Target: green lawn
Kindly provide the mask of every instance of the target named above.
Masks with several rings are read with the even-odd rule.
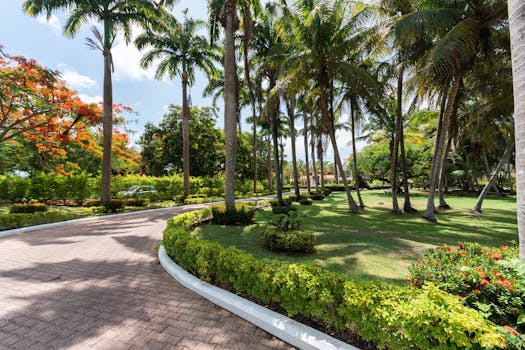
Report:
[[[304,217],[303,228],[315,231],[318,236],[319,243],[314,254],[305,256],[289,256],[273,253],[262,248],[260,234],[272,214],[269,209],[256,214],[256,224],[248,227],[227,227],[208,225],[197,228],[195,234],[201,238],[220,242],[226,246],[235,246],[252,254],[257,257],[270,260],[275,258],[287,262],[303,262],[312,263],[334,271],[340,272],[357,279],[377,279],[400,282],[407,276],[409,265],[420,257],[426,248],[445,243],[451,245],[466,241],[473,241],[488,246],[506,245],[518,240],[516,218],[515,197],[499,198],[490,198],[484,202],[484,215],[470,214],[470,210],[476,199],[471,197],[448,197],[448,201],[453,209],[441,212],[438,216],[438,224],[429,223],[421,218],[421,213],[396,216],[390,214],[391,198],[382,191],[365,191],[362,196],[367,207],[360,215],[351,215],[346,213],[347,206],[344,193],[334,193],[323,201],[316,201],[313,206],[298,206],[300,212]],[[413,205],[421,211],[425,208],[426,199],[424,192],[413,195]]]

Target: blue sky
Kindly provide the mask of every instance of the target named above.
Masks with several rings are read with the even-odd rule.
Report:
[[[97,102],[102,100],[102,73],[103,64],[101,52],[90,50],[85,44],[85,38],[92,36],[89,26],[84,27],[73,39],[65,37],[62,29],[67,13],[56,12],[50,19],[30,17],[21,10],[23,0],[0,0],[0,44],[4,45],[4,51],[12,55],[20,55],[35,59],[47,67],[60,71],[64,80],[68,83],[69,87],[77,91],[82,99],[88,102]],[[122,40],[117,40],[112,51],[115,67],[115,73],[113,79],[113,88],[114,102],[130,106],[134,109],[134,114],[126,116],[129,129],[135,131],[131,138],[135,142],[142,132],[146,122],[159,123],[169,103],[181,104],[181,83],[179,79],[170,80],[166,79],[158,81],[154,79],[154,68],[147,70],[142,69],[138,63],[142,55],[132,45],[128,45]],[[207,9],[205,0],[180,0],[174,10],[175,15],[181,19],[183,9],[188,8],[190,17],[206,19]],[[198,106],[211,105],[211,99],[202,97],[202,90],[208,81],[201,73],[197,73],[195,83],[191,90],[192,104]],[[341,154],[346,157],[352,151],[344,145],[352,139],[345,133],[338,136]],[[304,153],[301,147],[303,140],[298,138],[298,157],[304,159]],[[223,128],[222,108],[216,125]],[[333,159],[332,150],[327,150],[327,159]],[[247,109],[243,114],[243,120],[250,114]],[[243,130],[248,130],[249,126],[245,124]],[[288,144],[287,148],[290,155]]]

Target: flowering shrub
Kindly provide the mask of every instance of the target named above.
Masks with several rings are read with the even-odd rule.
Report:
[[[343,275],[306,264],[287,264],[274,260],[270,262],[258,259],[233,247],[225,248],[218,243],[201,240],[191,234],[190,230],[201,221],[209,219],[210,209],[181,214],[169,220],[162,242],[166,251],[180,266],[205,281],[248,297],[262,305],[268,305],[280,312],[317,325],[324,330],[334,330],[359,336],[362,340],[371,342],[379,349],[403,350],[409,349],[500,349],[508,345],[494,326],[481,317],[476,311],[465,306],[459,298],[443,291],[430,284],[421,289],[384,283],[353,281]]]
[[[413,285],[419,287],[428,282],[436,284],[440,289],[462,297],[469,306],[477,310],[487,319],[501,326],[508,334],[521,337],[518,333],[525,333],[525,277],[518,264],[512,262],[518,257],[518,247],[485,248],[475,243],[460,243],[457,247],[441,246],[427,251],[422,261],[410,267],[410,278],[406,280]]]

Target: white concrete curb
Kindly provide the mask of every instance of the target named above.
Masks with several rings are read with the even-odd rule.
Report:
[[[217,305],[243,318],[288,343],[301,349],[310,350],[361,350],[328,335],[250,301],[224,290],[202,281],[187,272],[176,264],[167,254],[163,246],[161,245],[158,252],[159,261],[165,270],[182,285],[213,302]]]

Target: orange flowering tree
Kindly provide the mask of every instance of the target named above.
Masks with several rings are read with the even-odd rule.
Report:
[[[59,73],[46,68],[35,61],[19,56],[11,56],[0,52],[0,150],[7,155],[11,153],[17,154],[17,159],[9,164],[6,159],[0,161],[0,171],[5,171],[13,167],[20,156],[33,154],[32,158],[37,158],[41,164],[45,158],[47,164],[53,164],[55,172],[68,173],[78,168],[77,158],[92,158],[92,171],[99,167],[102,155],[101,126],[102,109],[100,104],[86,104],[59,78]],[[126,133],[115,129],[114,140],[114,153],[120,168],[134,168],[138,160],[138,154],[128,147],[128,137]],[[121,125],[125,122],[121,115],[125,112],[131,112],[131,108],[121,105],[114,105],[115,125]],[[31,159],[34,169],[51,170],[41,165],[34,166],[37,161]]]

